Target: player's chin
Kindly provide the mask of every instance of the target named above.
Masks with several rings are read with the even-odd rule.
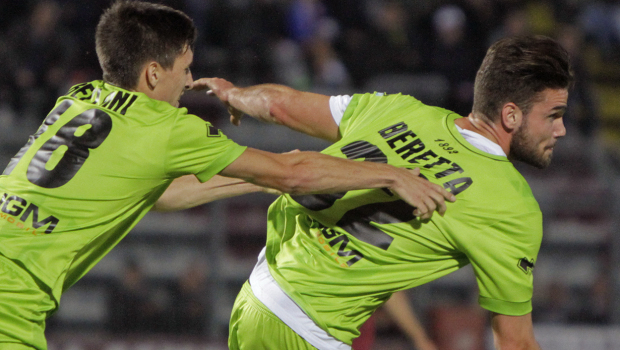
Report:
[[[545,149],[543,153],[543,157],[546,158],[551,159],[553,155],[554,149],[554,147],[553,146]]]
[[[183,94],[183,91],[178,97],[175,102],[174,106],[178,108],[180,105],[180,100]]]
[[[547,168],[551,163],[553,156],[553,148],[546,150],[542,156],[538,159],[537,165],[534,165],[537,167],[541,169]]]

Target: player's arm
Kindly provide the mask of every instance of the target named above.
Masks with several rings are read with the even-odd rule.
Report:
[[[400,291],[393,294],[383,306],[392,319],[407,336],[414,345],[415,343],[415,348],[421,350],[437,350],[437,347],[429,337],[421,324],[415,314],[412,306],[408,299],[405,291]]]
[[[495,347],[499,350],[542,350],[535,339],[534,334],[531,313],[521,316],[511,316],[493,313],[491,321]]]
[[[331,193],[360,189],[379,188],[388,188],[398,195],[405,201],[416,208],[413,214],[424,219],[430,218],[436,209],[442,216],[446,209],[445,200],[456,201],[456,197],[442,187],[419,177],[419,169],[413,170],[397,168],[387,164],[356,161],[334,157],[315,152],[304,152],[277,154],[248,148],[243,154],[220,172],[223,176],[239,178],[263,187],[273,188],[282,192],[294,194]]]
[[[281,85],[265,84],[242,88],[238,87],[223,79],[217,78],[203,78],[193,82],[192,90],[201,90],[210,89],[208,93],[216,96],[227,106],[233,124],[238,125],[244,113],[261,121],[283,125],[300,132],[332,142],[336,141],[340,138],[338,126],[332,116],[329,104],[329,96],[313,93],[300,91]]]
[[[150,210],[164,212],[181,210],[190,208],[217,200],[260,191],[270,193],[277,194],[278,191],[258,186],[236,178],[230,178],[217,175],[206,182],[202,183],[193,175],[185,175],[174,180]]]

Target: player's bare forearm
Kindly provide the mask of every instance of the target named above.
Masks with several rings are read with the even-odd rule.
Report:
[[[446,209],[445,200],[454,201],[456,197],[440,186],[432,183],[418,176],[420,171],[397,168],[386,164],[367,162],[361,162],[333,157],[315,152],[304,152],[281,154],[275,154],[254,149],[248,148],[243,154],[219,174],[226,176],[237,177],[258,185],[277,189],[286,193],[297,194],[330,193],[361,189],[378,188],[388,188],[398,195],[405,201],[416,208],[414,214],[424,219],[429,218],[436,209],[442,216]]]
[[[160,197],[151,210],[162,212],[166,212],[182,210],[194,207],[217,200],[260,191],[277,194],[276,190],[264,188],[235,178],[229,178],[217,175],[205,183],[200,183],[194,175],[187,175],[175,179],[161,197]]]
[[[329,96],[299,91],[282,85],[270,84],[264,84],[242,88],[238,87],[223,79],[217,78],[204,78],[194,81],[192,90],[199,90],[210,89],[208,93],[218,97],[227,107],[231,115],[231,122],[238,126],[244,113],[263,122],[283,125],[297,131],[333,142],[339,139],[338,127],[333,120],[329,106]]]

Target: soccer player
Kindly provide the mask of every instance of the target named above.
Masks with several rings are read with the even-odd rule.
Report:
[[[39,129],[10,162],[0,177],[0,350],[47,349],[44,335],[45,319],[57,309],[62,293],[80,278],[125,236],[166,191],[159,209],[168,210],[195,204],[193,197],[183,201],[185,182],[209,192],[209,186],[198,186],[218,174],[242,179],[252,183],[285,192],[304,194],[387,187],[417,209],[414,213],[422,218],[430,217],[435,210],[443,214],[446,208],[445,199],[454,200],[454,196],[441,187],[418,176],[419,172],[398,168],[385,164],[361,163],[312,152],[273,154],[243,147],[231,141],[210,124],[178,107],[179,98],[193,80],[190,71],[196,30],[190,18],[165,6],[135,1],[120,1],[113,4],[102,16],[96,31],[97,54],[103,71],[103,80],[79,84],[60,98]],[[235,194],[256,189],[239,183]],[[169,186],[176,177],[182,186]],[[225,185],[218,181],[213,190]]]
[[[249,279],[237,297],[230,322],[229,347],[233,349],[348,349],[361,324],[395,292],[424,284],[471,263],[479,288],[479,305],[492,313],[491,324],[497,349],[540,349],[534,337],[531,317],[532,275],[542,238],[542,214],[529,186],[511,162],[518,160],[543,169],[550,163],[557,140],[566,134],[563,122],[572,75],[567,53],[552,39],[537,36],[502,39],[490,47],[477,74],[472,112],[466,118],[439,107],[428,106],[410,96],[373,93],[333,97],[298,91],[280,85],[260,85],[241,89],[222,79],[210,78],[196,81],[192,87],[208,89],[233,110],[231,122],[238,125],[242,112],[263,121],[276,123],[334,142],[322,153],[360,161],[391,164],[403,168],[420,167],[425,178],[450,190],[458,199],[443,216],[435,215],[429,220],[411,216],[411,207],[388,191],[380,189],[348,191],[329,195],[283,195],[272,204],[268,213],[268,235],[266,245]]]

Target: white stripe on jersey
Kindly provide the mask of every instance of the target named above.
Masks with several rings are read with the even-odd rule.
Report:
[[[249,278],[249,282],[253,293],[261,302],[288,326],[310,344],[320,350],[351,350],[350,346],[335,338],[319,327],[280,287],[270,273],[265,257],[266,248],[263,248],[259,255],[258,260]]]

